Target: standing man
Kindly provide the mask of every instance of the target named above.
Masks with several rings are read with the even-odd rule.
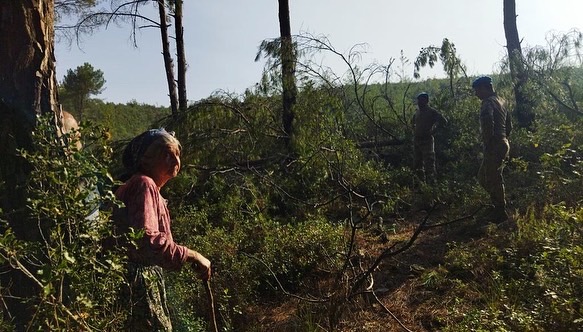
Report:
[[[434,134],[438,127],[447,124],[447,120],[435,109],[429,106],[429,95],[425,92],[417,94],[417,102],[418,108],[415,113],[412,120],[414,131],[414,167],[417,174],[421,181],[434,181],[436,170],[435,163]]]
[[[512,129],[510,115],[504,105],[504,101],[498,97],[493,88],[491,78],[486,76],[475,79],[472,85],[476,96],[481,100],[480,119],[480,124],[483,146],[483,159],[478,174],[478,180],[480,184],[489,194],[493,205],[493,209],[488,217],[489,220],[498,223],[506,221],[508,217],[506,210],[505,190],[504,186],[503,175],[504,162],[509,154],[509,145],[508,138]]]

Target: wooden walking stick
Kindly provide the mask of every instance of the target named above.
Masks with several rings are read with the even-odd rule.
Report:
[[[216,319],[214,301],[212,292],[210,284],[210,279],[208,279],[204,281],[204,287],[207,294],[208,304],[209,304],[210,318],[211,322],[210,323],[210,331],[214,332],[218,332],[218,328]]]

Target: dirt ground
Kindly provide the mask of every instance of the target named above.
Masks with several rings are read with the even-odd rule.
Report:
[[[282,294],[281,298],[251,309],[249,313],[250,323],[253,331],[332,331],[329,318],[340,312],[335,331],[351,332],[362,331],[439,331],[448,320],[451,295],[441,296],[439,288],[428,290],[427,283],[431,282],[426,273],[440,268],[443,264],[448,248],[448,243],[460,243],[470,241],[481,241],[494,226],[476,220],[479,209],[460,217],[448,217],[443,209],[429,212],[423,210],[412,212],[398,218],[386,218],[384,231],[379,230],[377,225],[369,225],[358,232],[357,248],[360,259],[357,264],[362,267],[369,267],[383,251],[395,244],[395,248],[400,247],[410,239],[418,225],[426,219],[426,225],[442,224],[442,226],[427,228],[421,232],[410,248],[400,254],[384,259],[373,272],[373,282],[368,281],[368,289],[375,292],[364,292],[353,297],[349,301],[344,298],[338,302],[344,304],[338,308],[332,309],[330,303],[312,303]],[[333,293],[347,294],[341,290],[330,289],[334,283],[333,275],[307,284],[306,294],[297,294],[306,298],[316,290],[322,296]],[[391,231],[387,231],[387,225],[393,225]]]

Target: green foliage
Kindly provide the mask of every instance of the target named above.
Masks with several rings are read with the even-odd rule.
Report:
[[[419,72],[422,67],[428,66],[431,68],[435,65],[438,60],[443,64],[443,68],[445,72],[450,79],[456,79],[461,73],[465,74],[466,69],[457,55],[455,46],[448,38],[444,38],[440,47],[434,46],[423,47],[415,61],[414,65],[415,69],[414,74],[415,79],[420,77]]]
[[[547,38],[547,45],[528,48],[524,56],[530,82],[529,88],[530,98],[540,103],[552,103],[558,105],[559,110],[571,116],[579,116],[583,114],[581,107],[583,100],[582,90],[583,86],[582,56],[583,44],[583,33],[575,29],[565,33],[548,33]]]
[[[96,0],[81,0],[73,2],[64,0],[55,0],[55,11],[57,14],[57,21],[64,16],[82,13],[85,9],[86,10],[90,8],[96,4]]]
[[[103,91],[103,87],[106,81],[105,81],[102,70],[95,70],[89,63],[84,63],[82,66],[78,66],[75,70],[69,69],[60,85],[60,97],[64,100],[69,100],[72,104],[75,111],[79,116],[79,120],[82,121],[84,109],[90,96],[99,94]]]
[[[138,103],[134,101],[123,104],[104,102],[98,99],[89,99],[86,105],[83,120],[96,124],[107,129],[113,141],[121,141],[130,139],[147,130],[152,128],[161,119],[170,115],[170,109],[167,107],[161,107]],[[79,115],[65,99],[63,102],[65,110],[71,110],[71,112],[77,119]]]
[[[302,40],[298,69],[299,92],[295,109],[294,154],[290,155],[282,139],[279,70],[271,67],[255,91],[247,91],[243,96],[215,95],[196,103],[175,119],[168,117],[169,109],[132,103],[123,106],[91,99],[86,116],[105,125],[116,140],[128,139],[155,125],[175,130],[182,145],[182,172],[163,189],[173,216],[173,235],[177,242],[199,251],[212,260],[215,272],[213,283],[220,324],[224,331],[260,331],[253,315],[262,304],[279,305],[283,291],[317,300],[315,305],[300,302],[293,327],[310,330],[322,326],[335,330],[348,309],[361,309],[362,288],[352,289],[379,251],[385,250],[409,235],[401,232],[409,227],[418,207],[425,209],[439,201],[437,218],[457,219],[489,200],[475,180],[482,150],[478,124],[479,100],[472,95],[469,81],[454,46],[446,39],[441,47],[422,49],[417,69],[441,61],[449,78],[413,83],[401,76],[400,83],[391,83],[391,64],[360,67],[355,49],[345,56],[324,41],[309,37]],[[537,106],[537,130],[516,129],[511,136],[511,157],[505,172],[507,195],[517,230],[512,232],[474,222],[445,229],[448,237],[461,235],[447,245],[447,253],[440,267],[425,269],[414,282],[425,295],[432,294],[436,310],[429,310],[444,331],[511,331],[580,330],[583,321],[580,306],[582,273],[581,208],[583,124],[575,111],[565,112],[567,106],[576,109],[581,101],[580,69],[574,64],[551,69],[542,65],[550,57],[537,57],[543,74],[526,89]],[[101,260],[105,254],[96,245],[97,239],[108,236],[106,218],[93,229],[81,222],[93,205],[89,188],[112,185],[100,161],[111,159],[109,151],[95,141],[101,135],[81,133],[93,154],[59,148],[52,136],[26,156],[34,167],[28,206],[50,241],[43,246],[19,241],[7,230],[2,240],[5,257],[16,252],[41,253],[47,263],[41,274],[33,270],[44,289],[40,320],[52,323],[50,296],[62,289],[74,305],[71,312],[99,327],[108,312],[102,304],[113,304],[113,295],[104,288],[115,289],[119,283],[117,266]],[[420,91],[430,92],[432,105],[444,113],[450,124],[436,134],[438,177],[436,183],[413,188],[411,119],[415,106],[412,99]],[[191,268],[167,277],[167,287],[174,328],[186,331],[205,331],[208,313],[205,293]],[[310,47],[341,57],[347,67],[347,75],[337,76],[309,59]],[[382,218],[392,225],[389,233],[378,227],[382,243],[363,243],[369,226]],[[512,83],[506,74],[495,75],[498,93],[512,103]],[[94,269],[99,263],[112,268],[113,276]],[[59,307],[59,319],[71,323],[72,316]],[[70,274],[76,268],[82,269],[86,283]],[[277,44],[264,44],[262,51],[277,52]],[[386,273],[389,263],[373,273]],[[58,279],[76,287],[63,288]],[[375,249],[371,254],[362,250],[367,245]],[[123,317],[123,311],[115,311],[114,317]]]
[[[518,219],[518,230],[515,236],[511,236],[504,241],[485,242],[478,246],[456,246],[449,252],[447,268],[450,274],[448,278],[459,278],[469,287],[465,292],[473,292],[473,297],[462,297],[453,308],[460,320],[447,331],[477,330],[538,331],[560,330],[565,331],[580,330],[583,326],[583,311],[580,306],[580,300],[583,293],[583,240],[581,233],[583,209],[569,209],[561,205],[549,205],[539,214],[532,209],[522,218]]]
[[[581,117],[566,109],[566,99],[558,98],[560,89],[545,90],[550,81],[565,82],[562,89],[572,89],[571,108],[576,109],[580,88],[569,79],[578,69],[571,67],[552,68],[542,64],[558,65],[567,59],[569,52],[552,53],[558,62],[553,63],[546,53],[539,53],[539,69],[543,76],[533,76],[538,87],[529,86],[530,99],[537,104],[537,131],[515,130],[511,136],[511,157],[505,174],[507,191],[511,205],[516,211],[515,216],[518,229],[515,233],[490,234],[490,240],[461,244],[451,244],[452,248],[447,254],[446,272],[441,271],[442,281],[441,290],[447,289],[448,295],[457,299],[450,309],[454,316],[447,319],[447,331],[517,331],[580,330],[583,316],[580,305],[582,272],[581,201],[582,176],[581,149],[583,145],[581,126]],[[509,95],[510,86],[501,75],[499,89],[501,95]],[[467,160],[466,156],[459,161]]]
[[[174,227],[176,234],[180,234],[180,241],[203,253],[212,260],[215,271],[213,281],[215,296],[224,325],[233,329],[244,324],[243,309],[255,304],[258,298],[268,298],[280,291],[282,286],[289,291],[297,291],[298,283],[310,276],[335,267],[339,263],[334,252],[340,249],[342,229],[322,220],[311,220],[295,225],[282,225],[277,222],[265,219],[260,215],[251,220],[249,216],[245,218],[223,221],[223,226],[219,227],[209,225],[214,221],[199,210],[193,209],[175,218]],[[201,286],[187,287],[195,278],[191,271],[169,277],[170,304],[182,312],[194,310],[194,315],[182,315],[181,324],[190,324],[194,321],[188,317],[205,317],[207,303]],[[231,209],[233,214],[239,214],[239,205],[226,201],[221,204],[223,209]]]
[[[174,233],[179,242],[193,247],[210,257],[217,271],[215,278],[216,298],[226,326],[236,330],[245,325],[243,310],[256,303],[258,298],[269,298],[282,291],[302,292],[302,285],[318,275],[330,275],[341,267],[341,259],[347,245],[343,236],[346,217],[353,213],[360,216],[374,202],[381,201],[390,210],[396,203],[406,184],[386,186],[391,180],[377,162],[367,160],[351,140],[346,139],[341,126],[345,125],[341,100],[307,84],[298,95],[294,157],[288,158],[281,140],[278,117],[279,100],[249,93],[243,101],[225,96],[212,98],[196,104],[176,122],[169,122],[165,127],[175,130],[184,147],[182,157],[184,167],[180,175],[166,186],[165,197],[169,198],[171,210],[175,211]],[[175,306],[185,309],[197,299],[178,291],[173,291]],[[199,318],[205,302],[197,304]]]
[[[14,268],[22,271],[37,293],[31,298],[26,299],[29,305],[36,307],[36,313],[29,323],[31,328],[46,330],[85,330],[89,329],[114,330],[120,327],[124,311],[116,306],[116,291],[123,281],[123,263],[119,252],[113,248],[107,251],[103,246],[103,239],[112,236],[112,227],[107,212],[94,212],[103,204],[108,204],[114,201],[111,189],[113,182],[101,160],[107,160],[112,152],[104,140],[104,133],[97,128],[87,127],[80,132],[84,149],[79,151],[76,146],[77,133],[69,133],[65,139],[57,137],[55,129],[50,124],[52,117],[38,118],[38,125],[33,135],[34,148],[30,151],[20,151],[21,155],[30,165],[30,175],[27,187],[27,213],[29,226],[38,231],[38,241],[23,241],[14,236],[10,229],[6,227],[0,240],[0,258]],[[61,142],[70,142],[66,146]]]
[[[514,188],[513,198],[518,206],[526,207],[535,202],[539,207],[548,204],[556,204],[560,202],[565,202],[570,206],[575,206],[581,202],[580,190],[583,179],[581,175],[583,170],[582,154],[583,144],[583,137],[580,129],[582,118],[574,122],[561,113],[541,113],[539,117],[540,124],[537,132],[530,132],[523,130],[517,130],[513,135],[512,146],[513,150],[509,168],[509,187]]]

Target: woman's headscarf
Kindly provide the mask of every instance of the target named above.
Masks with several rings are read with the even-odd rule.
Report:
[[[129,177],[138,171],[141,163],[141,160],[148,148],[155,140],[166,135],[173,136],[173,132],[171,133],[167,132],[163,127],[159,129],[151,129],[137,136],[131,140],[125,149],[123,154],[122,161],[126,171],[125,175]]]

